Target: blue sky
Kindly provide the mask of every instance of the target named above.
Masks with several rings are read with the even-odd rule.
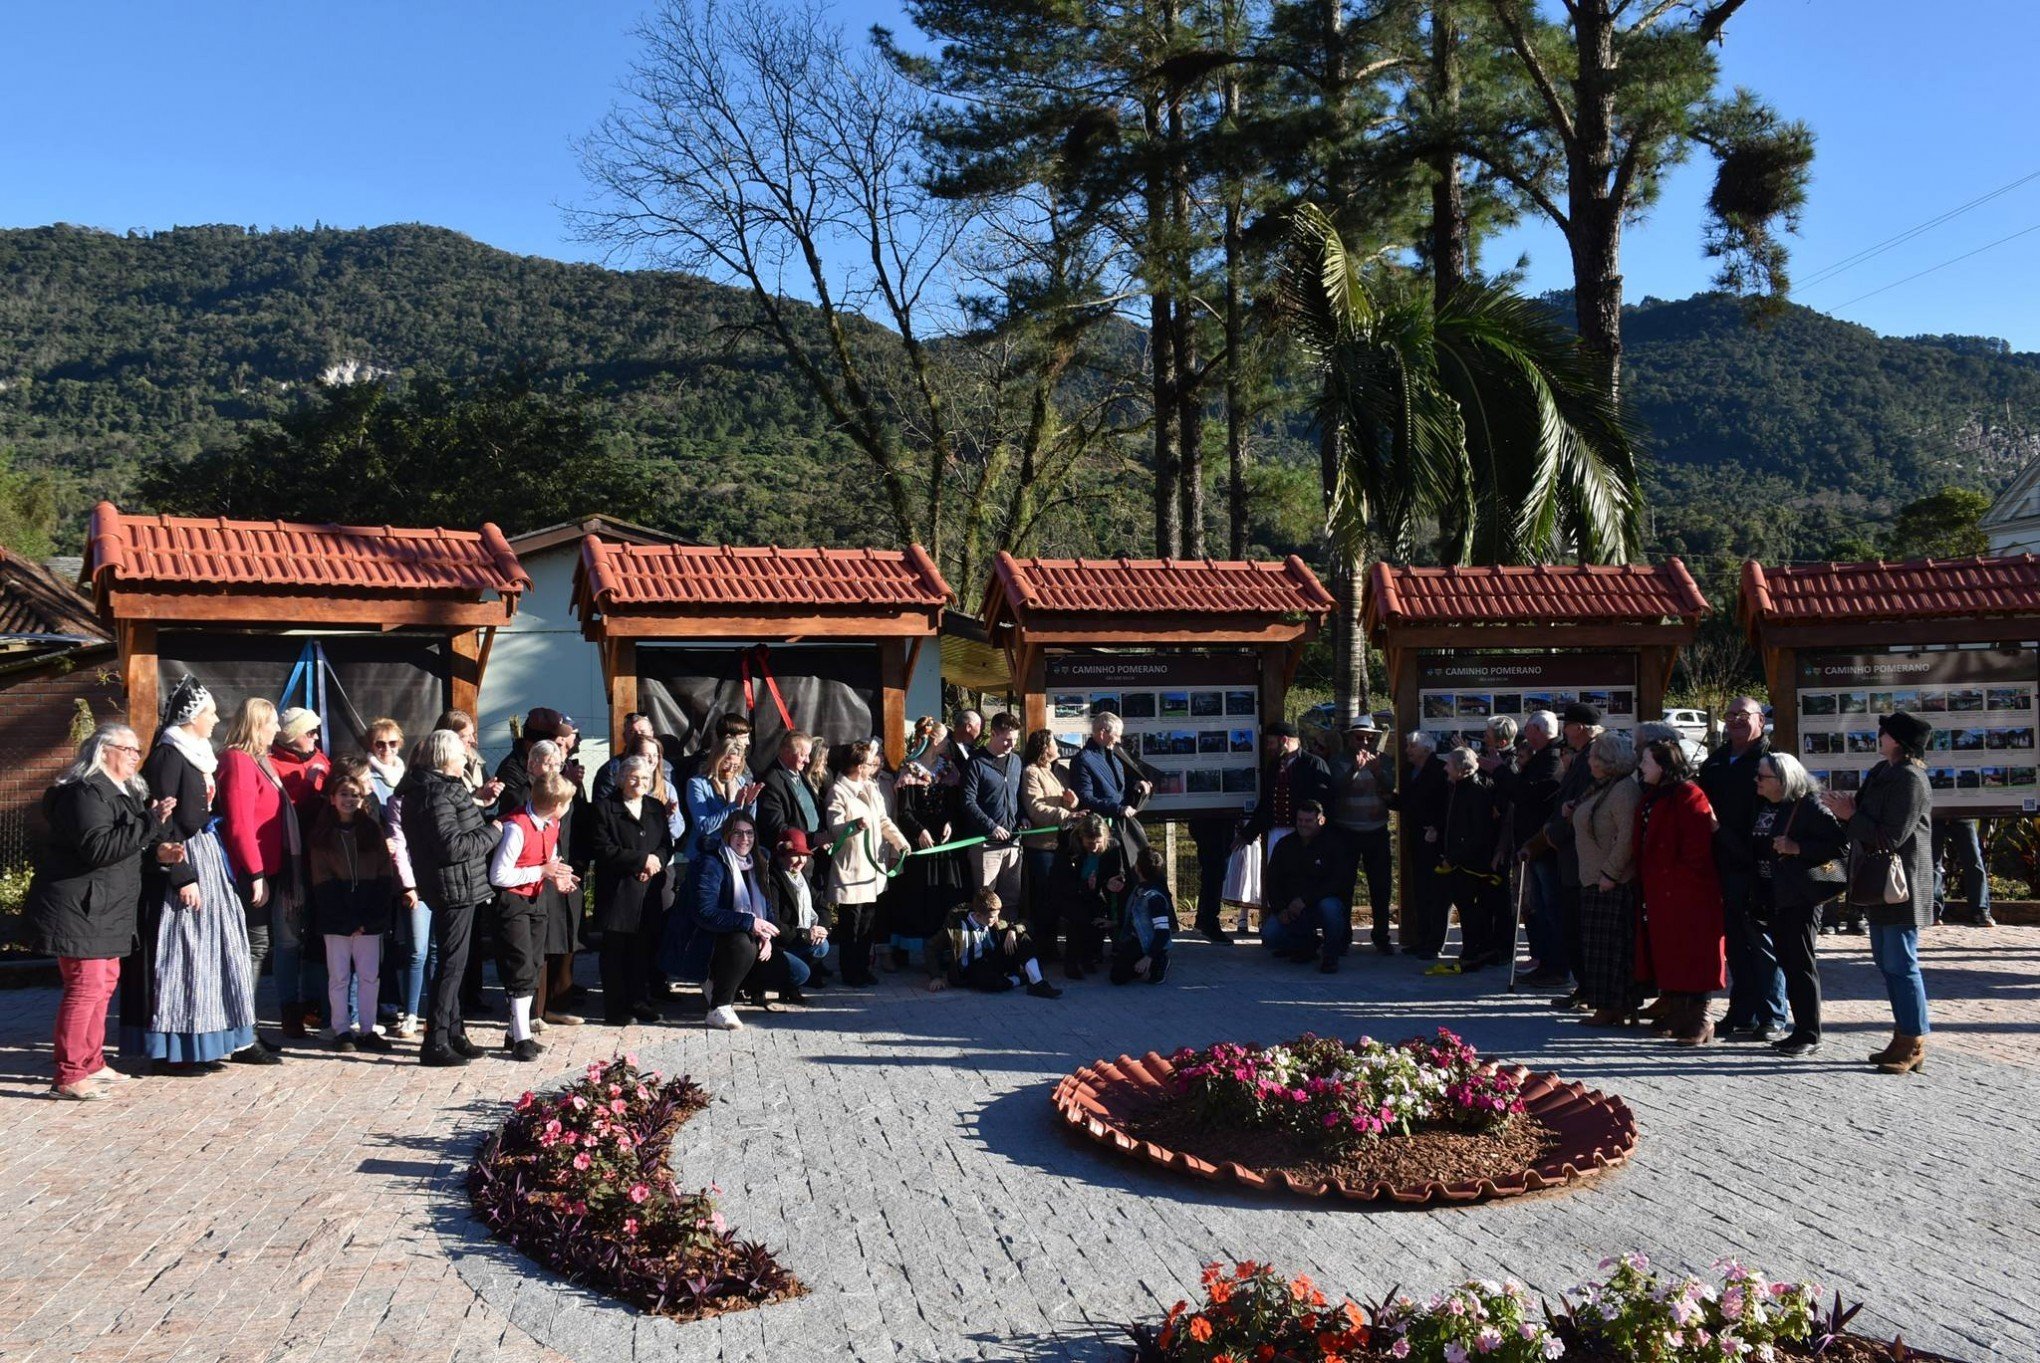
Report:
[[[520,252],[580,260],[590,252],[567,236],[560,209],[586,195],[570,144],[602,115],[633,52],[628,32],[644,0],[361,0],[349,5],[104,0],[11,6],[0,100],[0,226],[68,221],[117,230],[215,222],[276,226],[426,221]],[[2040,167],[2040,86],[2030,62],[2040,43],[2040,5],[2030,0],[1961,0],[1959,24],[1904,0],[1755,0],[1732,22],[1722,55],[1727,75],[1813,125],[1820,141],[1815,183],[1793,271],[1800,279]],[[1858,302],[1859,296],[2040,223],[2039,179],[1799,294],[1800,300],[1887,333],[1958,332],[2002,336],[2021,349],[2040,351],[2040,230]],[[1629,234],[1625,262],[1628,298],[1681,297],[1705,286],[1712,271],[1698,249],[1709,170],[1703,161],[1678,172],[1649,220]],[[1570,283],[1562,244],[1550,229],[1526,227],[1489,247],[1490,266],[1527,252],[1533,290]],[[849,23],[898,22],[891,0],[851,0],[836,11]]]

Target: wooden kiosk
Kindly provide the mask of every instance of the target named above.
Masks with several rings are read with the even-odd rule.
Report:
[[[677,735],[695,751],[712,716],[738,710],[754,718],[754,749],[770,753],[783,729],[797,725],[841,742],[863,733],[882,735],[888,762],[897,766],[907,751],[907,685],[953,594],[930,555],[919,544],[900,550],[618,544],[592,535],[584,538],[572,596],[584,637],[597,644],[609,699],[613,744],[621,742],[623,717],[632,710],[650,713],[660,731]]]
[[[1334,600],[1301,558],[1271,561],[1021,559],[1002,552],[996,558],[982,616],[989,641],[1003,652],[1023,703],[1027,730],[1048,728],[1066,748],[1087,739],[1091,713],[1108,707],[1122,716],[1127,747],[1160,778],[1146,809],[1161,817],[1242,809],[1256,793],[1261,720],[1281,717],[1301,651],[1333,610]]]
[[[2021,556],[1937,561],[1838,563],[1769,567],[1750,560],[1743,568],[1738,613],[1762,659],[1773,705],[1773,746],[1795,754],[1821,783],[1846,792],[1858,788],[1861,774],[1877,761],[1877,718],[1898,708],[1916,713],[1935,726],[1926,761],[1937,817],[1985,817],[2033,812],[2040,807],[2040,762],[2036,760],[2040,689],[2040,558]]]
[[[1641,720],[1658,718],[1679,649],[1690,644],[1709,605],[1681,561],[1673,556],[1660,565],[1562,565],[1423,568],[1376,563],[1368,579],[1363,610],[1368,636],[1384,650],[1399,734],[1424,731],[1439,739],[1440,752],[1458,744],[1477,748],[1489,718],[1506,715],[1521,721],[1527,714],[1583,700],[1603,710],[1608,728],[1631,729]],[[1401,845],[1400,882],[1410,884],[1410,848],[1406,838]]]
[[[249,694],[309,706],[326,721],[328,745],[348,734],[359,745],[368,719],[393,714],[410,734],[422,735],[446,706],[474,711],[494,632],[510,620],[530,582],[501,532],[491,523],[473,531],[131,515],[104,501],[93,511],[84,572],[98,611],[115,633],[131,724],[146,747],[156,729],[161,688],[189,672],[213,690],[224,717]]]

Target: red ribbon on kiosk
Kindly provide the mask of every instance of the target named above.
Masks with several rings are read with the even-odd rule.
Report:
[[[797,727],[778,687],[769,663],[769,648],[762,643],[740,653],[743,696],[747,712],[756,712],[757,702],[753,680],[754,660],[758,672],[777,709],[785,730],[791,732]]]

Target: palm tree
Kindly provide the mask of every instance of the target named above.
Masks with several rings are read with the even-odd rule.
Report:
[[[1336,453],[1323,470],[1327,530],[1340,567],[1335,590],[1343,594],[1334,684],[1341,713],[1353,715],[1367,682],[1356,608],[1368,547],[1407,562],[1426,527],[1435,526],[1435,552],[1441,563],[1621,562],[1641,551],[1636,434],[1597,383],[1571,335],[1546,310],[1503,289],[1468,284],[1437,300],[1424,280],[1348,249],[1326,212],[1308,203],[1298,210],[1284,291],[1289,329],[1321,372],[1320,423],[1337,432]]]

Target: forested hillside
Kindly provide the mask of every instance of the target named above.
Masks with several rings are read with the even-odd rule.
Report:
[[[779,350],[748,330],[747,297],[685,277],[512,256],[440,228],[262,231],[212,226],[125,237],[65,227],[0,232],[0,450],[12,447],[16,468],[53,471],[68,538],[98,495],[130,498],[145,463],[228,444],[243,424],[285,411],[321,378],[380,373],[477,380],[524,368],[538,383],[590,394],[617,451],[648,461],[646,504],[616,510],[694,537],[743,541],[872,539],[885,533],[855,495],[857,465]],[[1797,306],[1760,325],[1726,295],[1643,301],[1625,320],[1625,398],[1649,434],[1656,546],[1720,565],[1746,552],[1803,557],[1872,532],[1903,501],[1949,483],[1994,491],[2035,448],[2040,425],[2040,358],[1977,337],[1887,339]],[[1271,502],[1257,509],[1257,543],[1277,549],[1306,532],[1310,482],[1270,466],[1256,482]],[[1126,487],[1122,519],[1107,487],[1085,508],[1086,529],[1056,548],[1141,549],[1145,490]],[[1306,443],[1288,437],[1262,444],[1270,459],[1301,459]],[[1301,412],[1268,428],[1302,430]]]

